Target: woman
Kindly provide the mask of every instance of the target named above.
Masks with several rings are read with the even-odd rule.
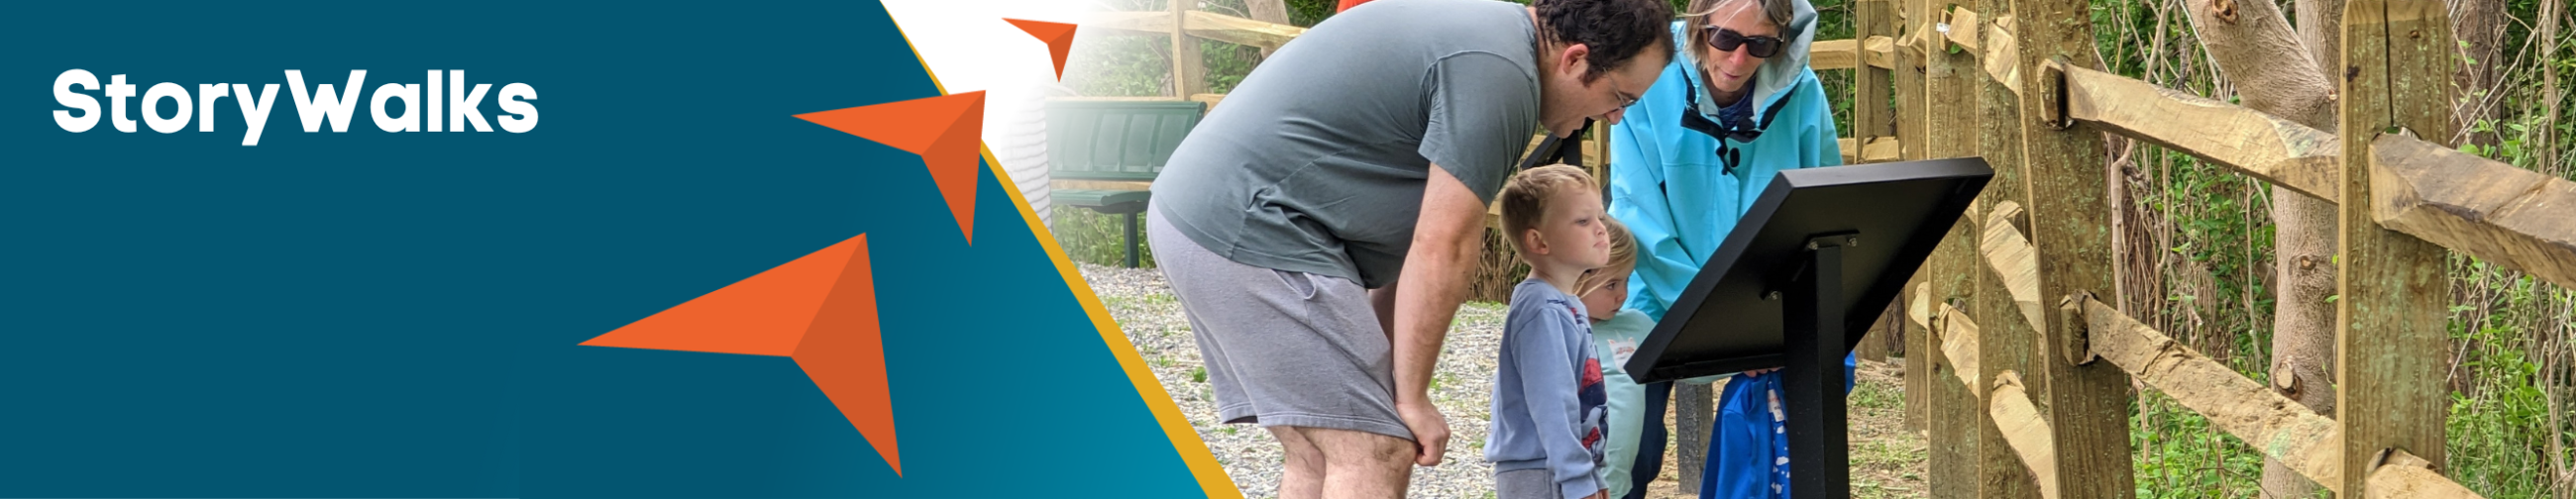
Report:
[[[1625,120],[1611,127],[1611,214],[1629,226],[1637,239],[1640,253],[1627,305],[1659,320],[1779,170],[1839,165],[1841,157],[1827,96],[1806,60],[1817,14],[1807,0],[1694,0],[1681,20],[1673,24],[1678,54],[1650,90],[1626,111]],[[1719,419],[1713,432],[1702,492],[1708,497],[1786,497],[1786,440],[1780,436],[1779,375],[1766,369],[1728,379]],[[1670,383],[1648,386],[1650,411],[1659,411]],[[1660,464],[1639,462],[1639,469],[1656,469]],[[1846,358],[1847,391],[1851,360]]]

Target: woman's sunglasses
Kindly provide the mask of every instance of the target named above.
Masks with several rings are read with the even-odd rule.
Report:
[[[1745,47],[1748,55],[1758,58],[1768,58],[1776,55],[1785,43],[1781,38],[1769,36],[1747,36],[1732,30],[1714,26],[1703,28],[1710,33],[1708,37],[1710,47],[1720,51],[1734,51],[1740,46]]]

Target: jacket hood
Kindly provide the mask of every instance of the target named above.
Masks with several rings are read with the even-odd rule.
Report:
[[[1777,55],[1765,60],[1756,71],[1750,96],[1755,104],[1756,128],[1767,128],[1774,109],[1781,104],[1782,97],[1797,87],[1799,80],[1809,73],[1808,62],[1814,35],[1817,12],[1808,0],[1790,0],[1794,6],[1790,25],[1781,27],[1782,38],[1788,42]],[[1683,74],[1691,79],[1690,85],[1704,86],[1705,82],[1696,59],[1690,56],[1687,33],[1688,19],[1673,24],[1677,58],[1692,61],[1684,66]],[[1703,88],[1698,91],[1694,108],[1708,116],[1717,116],[1722,105],[1715,102],[1711,90]]]

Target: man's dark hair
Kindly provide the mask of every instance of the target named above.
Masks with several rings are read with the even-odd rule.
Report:
[[[1535,0],[1531,3],[1538,19],[1541,36],[1557,44],[1582,44],[1588,47],[1586,82],[1620,66],[1651,49],[1668,53],[1672,42],[1668,24],[1675,18],[1669,0]]]

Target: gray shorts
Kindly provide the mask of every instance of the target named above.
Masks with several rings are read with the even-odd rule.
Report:
[[[1218,407],[1218,420],[1226,423],[1342,429],[1413,439],[1395,411],[1391,347],[1363,286],[1343,278],[1247,266],[1217,255],[1168,225],[1156,205],[1146,209],[1149,246],[1189,319]]]

